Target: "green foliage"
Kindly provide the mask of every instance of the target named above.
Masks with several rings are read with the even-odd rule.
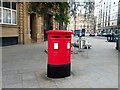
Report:
[[[60,23],[65,22],[63,23],[68,24],[69,22],[69,18],[66,14],[66,16],[58,14],[59,13],[55,13],[55,18],[54,19],[58,22]]]
[[[69,18],[68,14],[69,4],[66,2],[62,2],[60,3],[59,4],[59,11],[56,13],[54,13],[55,18],[54,18],[57,22],[61,23],[64,22],[66,24],[70,23],[69,22]]]
[[[49,2],[32,2],[28,4],[30,5],[29,6],[28,9],[29,13],[35,13],[41,16],[45,15],[49,10],[54,9],[54,5],[53,4],[55,3]]]
[[[30,3],[29,4],[28,9],[29,13],[35,13],[39,15],[40,16],[44,16],[48,13],[46,12],[52,12],[53,13],[53,17],[54,16],[56,17],[54,18],[57,22],[67,24],[69,23],[69,19],[68,14],[69,4],[66,2],[32,2]]]

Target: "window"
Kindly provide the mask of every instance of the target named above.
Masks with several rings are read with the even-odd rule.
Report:
[[[4,0],[1,0],[1,2],[0,6],[1,4],[0,11],[0,24],[9,24],[16,25],[17,23],[16,18],[17,20],[17,18],[16,14],[17,16],[16,12],[17,14],[16,7],[16,3],[12,2],[2,2]]]
[[[14,11],[12,11],[12,23],[15,24],[16,24],[16,12]]]
[[[12,2],[12,9],[16,10],[16,3]]]
[[[0,1],[0,7],[1,5],[1,0]]]
[[[87,25],[87,28],[89,28],[89,25]]]
[[[3,23],[11,23],[11,11],[6,9],[3,9]]]
[[[85,25],[82,26],[85,28]]]
[[[80,27],[82,28],[82,24]]]
[[[2,21],[1,11],[1,7],[0,10],[0,24]]]
[[[10,2],[3,2],[3,7],[10,8]]]

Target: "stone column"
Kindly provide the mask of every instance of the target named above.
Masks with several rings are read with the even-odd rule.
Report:
[[[40,34],[41,36],[40,35],[41,41],[44,41],[44,17],[39,17],[40,21]]]
[[[39,43],[42,41],[43,41],[42,29],[43,23],[42,18],[44,17],[38,17],[40,16],[36,15],[36,42]]]
[[[18,42],[19,44],[23,44],[23,20],[22,22],[23,18],[22,20],[23,12],[23,8],[22,3],[17,3],[17,12],[18,10],[17,17],[19,29],[19,35]]]
[[[18,10],[19,14],[18,15],[19,29],[19,34],[20,32],[19,39],[19,43],[22,44],[30,44],[31,43],[30,32],[30,15],[28,13],[27,8],[27,4],[29,3],[23,2],[22,3],[18,3],[19,9]]]
[[[28,3],[24,2],[23,5],[23,18],[24,30],[23,28],[24,32],[23,35],[24,33],[24,44],[30,44],[31,43],[30,32],[30,15],[28,13],[27,7]]]

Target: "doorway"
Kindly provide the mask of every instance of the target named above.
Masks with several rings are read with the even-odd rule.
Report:
[[[30,14],[30,30],[31,40],[32,42],[36,42],[36,29],[37,31],[36,22],[36,14]]]
[[[47,14],[44,18],[44,41],[47,41],[48,36],[47,38],[47,33],[45,33],[49,30],[52,30],[53,28],[52,15],[51,14]]]

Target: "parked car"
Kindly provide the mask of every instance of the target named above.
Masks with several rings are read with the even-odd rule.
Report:
[[[101,33],[99,32],[97,32],[97,36],[101,36]]]
[[[86,39],[82,37],[81,40],[81,48],[86,49],[90,49],[92,46],[93,45],[86,40],[84,40]],[[72,45],[75,47],[79,47],[79,42],[80,44],[79,39],[79,37]]]
[[[104,32],[103,31],[102,36],[106,37],[108,35],[106,34],[108,33]]]
[[[74,36],[78,36],[78,38],[80,34],[80,30],[74,30]]]
[[[89,35],[90,36],[95,36],[95,33],[94,32],[90,32]]]
[[[119,35],[118,34],[118,30],[114,30],[116,31],[109,31],[111,32],[107,33],[106,38],[107,36],[107,41],[112,42],[110,41],[115,42],[117,40]]]
[[[74,30],[74,36],[78,36],[78,38],[81,34],[81,36],[85,36],[85,29],[81,29],[79,30]]]

